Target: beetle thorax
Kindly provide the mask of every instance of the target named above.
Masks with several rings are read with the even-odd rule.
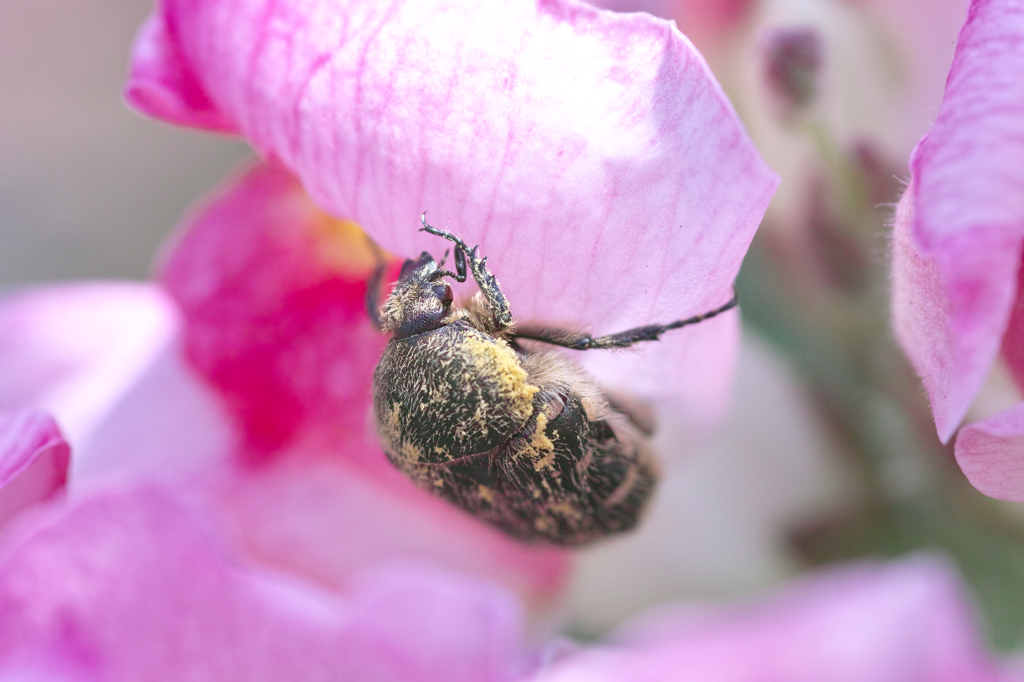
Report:
[[[531,384],[515,353],[506,342],[479,331],[462,319],[436,330],[389,342],[374,377],[374,401],[382,438],[388,451],[423,462],[444,462],[454,458],[485,452],[501,444],[520,429],[533,412],[533,398],[539,389]]]

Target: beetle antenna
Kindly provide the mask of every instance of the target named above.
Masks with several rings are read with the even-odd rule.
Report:
[[[585,333],[540,326],[522,325],[515,332],[516,337],[535,340],[576,350],[625,348],[640,342],[658,340],[661,335],[668,331],[695,324],[715,317],[737,306],[738,299],[734,289],[732,298],[726,303],[712,310],[696,316],[662,325],[655,324],[638,327],[620,332],[599,337],[593,337]]]

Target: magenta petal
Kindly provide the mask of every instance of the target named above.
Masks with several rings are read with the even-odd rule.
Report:
[[[103,680],[344,680],[479,681],[511,679],[520,665],[521,608],[509,594],[490,584],[423,565],[390,565],[355,580],[344,599],[276,576],[248,571],[225,561],[198,518],[163,489],[143,488],[88,496],[39,520],[3,549],[0,572],[0,665],[43,650],[76,657],[87,670]]]
[[[165,1],[158,15],[178,47],[162,53],[175,61],[164,69],[188,71],[210,99],[262,152],[296,172],[315,201],[332,214],[357,221],[385,248],[401,257],[444,248],[437,238],[417,232],[419,214],[427,209],[431,221],[481,245],[520,318],[583,325],[598,333],[686,317],[723,304],[777,181],[753,147],[701,57],[671,23],[640,14],[618,15],[564,0],[543,3],[433,2],[386,4],[319,0]],[[729,385],[735,347],[733,326],[720,320],[701,335],[678,331],[650,353],[658,356],[659,371],[630,382],[644,393],[682,392],[697,403],[709,380],[687,381],[687,375],[705,355],[715,385]]]
[[[921,558],[883,566],[865,566],[833,571],[811,579],[762,604],[718,613],[663,613],[635,631],[628,646],[598,648],[572,657],[538,678],[538,682],[585,680],[592,682],[652,682],[671,679],[692,679],[707,682],[760,682],[765,680],[867,682],[996,682],[1004,678],[984,649],[961,585],[951,571],[939,562]]]
[[[1024,64],[1024,8],[1018,3],[984,0],[973,2],[962,30],[936,124],[919,144],[910,161],[913,180],[897,210],[894,317],[900,341],[921,376],[930,397],[939,435],[945,441],[952,435],[986,377],[997,354],[1014,303],[1024,235],[1024,79],[1019,77]]]
[[[1024,402],[983,420],[966,425],[958,434],[955,445],[955,456],[961,468],[974,487],[988,496],[1009,501],[1024,502]]]
[[[977,227],[1000,228],[1020,234],[1024,229],[1024,195],[1019,191],[1024,184],[1024,81],[1019,77],[1024,58],[1024,8],[1019,3],[1002,0],[975,0],[969,9],[966,23],[959,35],[956,51],[936,123],[919,144],[911,160],[911,168],[918,183],[915,193],[918,215],[915,224],[915,238],[926,248],[937,249],[943,239]]]
[[[373,369],[381,354],[385,339],[370,323],[365,307],[366,280],[374,264],[366,239],[356,228],[345,228],[314,206],[295,177],[281,168],[257,164],[226,187],[189,221],[162,268],[161,279],[184,315],[183,339],[188,359],[219,391],[248,436],[247,450],[257,459],[284,447],[300,434],[315,430],[335,444],[348,438],[357,442],[366,433]]]
[[[54,420],[45,412],[28,410],[16,412],[0,412],[0,527],[21,510],[62,490],[66,484],[70,450]]]

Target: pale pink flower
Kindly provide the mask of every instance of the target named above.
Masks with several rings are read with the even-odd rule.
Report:
[[[357,565],[350,547],[368,547],[362,556],[384,556],[400,547],[501,578],[532,597],[546,597],[559,587],[566,559],[557,551],[522,547],[416,491],[385,464],[367,421],[370,372],[383,344],[361,312],[363,283],[373,261],[365,243],[333,216],[356,221],[380,244],[400,257],[441,248],[436,239],[415,231],[420,210],[488,253],[517,316],[610,331],[704,311],[728,299],[732,280],[777,179],[758,157],[702,60],[670,25],[644,16],[625,17],[570,3],[496,5],[489,3],[399,4],[384,13],[372,3],[163,3],[140,34],[126,95],[138,108],[173,122],[245,134],[271,164],[252,169],[196,216],[166,260],[163,279],[183,314],[183,342],[188,359],[214,387],[240,431],[229,465],[262,463],[264,468],[238,469],[210,484],[255,557],[340,585]],[[674,403],[688,417],[707,420],[720,412],[727,396],[737,337],[736,316],[728,316],[632,354],[583,357],[605,384]],[[387,516],[385,498],[415,513],[394,515],[391,533],[352,519]],[[378,492],[374,503],[354,504],[363,484]]]
[[[1024,4],[1010,0],[977,0],[970,5],[967,22],[962,29],[937,120],[910,157],[912,180],[896,211],[894,243],[893,315],[897,336],[923,382],[930,399],[939,437],[944,442],[953,436],[1001,353],[1019,384],[1023,375],[1019,282],[1024,224],[1024,78]],[[1020,405],[963,428],[955,446],[957,459],[968,478],[981,492],[1004,499],[1024,501],[1024,410]]]

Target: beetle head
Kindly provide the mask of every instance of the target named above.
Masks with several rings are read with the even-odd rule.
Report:
[[[393,331],[395,338],[402,338],[439,328],[453,321],[451,309],[453,294],[451,287],[443,278],[448,272],[442,269],[444,258],[439,265],[429,253],[424,251],[417,260],[406,260],[394,289],[384,304],[383,313],[383,331]]]

